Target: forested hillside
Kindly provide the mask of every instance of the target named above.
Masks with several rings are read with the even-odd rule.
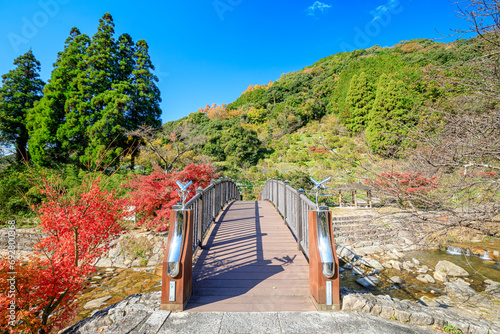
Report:
[[[443,75],[443,70],[474,58],[478,53],[475,48],[477,40],[462,40],[447,44],[422,39],[401,42],[393,47],[384,48],[376,46],[369,49],[337,54],[324,58],[300,71],[284,74],[276,81],[261,85],[250,85],[238,99],[226,105],[208,105],[187,117],[164,125],[163,133],[156,137],[158,146],[183,147],[177,152],[188,151],[176,160],[177,167],[191,160],[213,161],[226,173],[240,180],[262,181],[271,175],[296,180],[299,175],[305,180],[310,176],[320,177],[345,172],[344,164],[332,158],[329,149],[341,150],[352,158],[366,156],[366,146],[370,147],[372,153],[390,160],[399,158],[404,154],[401,150],[408,139],[408,130],[418,124],[423,112],[438,102],[459,93],[451,91],[434,79],[434,75]],[[154,155],[145,155],[150,160]],[[141,165],[149,162],[142,160]]]

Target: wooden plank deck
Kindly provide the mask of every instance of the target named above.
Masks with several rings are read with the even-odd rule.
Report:
[[[214,226],[202,250],[193,261],[193,294],[187,306],[187,311],[202,312],[207,311],[236,312],[312,311],[316,310],[309,296],[308,263],[302,253],[297,250],[296,241],[278,213],[268,201],[235,201],[228,205]]]

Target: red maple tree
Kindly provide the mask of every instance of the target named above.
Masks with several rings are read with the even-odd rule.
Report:
[[[429,192],[438,188],[439,184],[439,179],[436,177],[429,178],[424,176],[421,172],[407,172],[403,173],[391,172],[383,172],[378,174],[376,179],[372,180],[365,180],[365,183],[377,189],[392,195],[424,194]]]
[[[64,326],[75,314],[76,304],[72,303],[77,293],[83,290],[85,280],[95,269],[94,263],[108,248],[110,241],[121,232],[120,220],[124,214],[123,209],[125,202],[113,193],[101,189],[99,178],[83,184],[79,190],[71,195],[56,183],[51,183],[48,178],[43,181],[42,191],[48,199],[35,210],[39,215],[41,231],[43,236],[35,246],[34,254],[25,262],[18,261],[13,264],[5,259],[0,260],[0,318],[5,319],[10,314],[9,305],[15,303],[15,324],[2,322],[0,326],[0,331],[12,333],[46,333]],[[8,295],[12,284],[6,279],[11,279],[15,287],[15,293]]]
[[[137,221],[138,226],[146,224],[147,228],[156,227],[156,232],[168,230],[168,221],[170,217],[172,206],[176,204],[180,199],[177,189],[176,181],[184,182],[189,180],[194,182],[189,188],[191,190],[188,196],[187,201],[195,195],[195,190],[200,187],[205,188],[210,184],[210,180],[219,176],[214,172],[212,167],[208,164],[203,164],[199,165],[191,164],[181,171],[174,171],[170,173],[166,173],[160,167],[156,167],[153,173],[144,176],[140,175],[132,178],[127,185],[132,190],[130,200],[130,205],[135,207],[136,212],[142,214],[142,218]]]

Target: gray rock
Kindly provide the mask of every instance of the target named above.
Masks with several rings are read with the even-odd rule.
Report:
[[[277,312],[261,313],[250,313],[241,312],[237,313],[225,313],[220,328],[220,332],[225,333],[277,333],[281,332],[280,321],[279,321]]]
[[[361,311],[366,304],[366,299],[356,294],[351,294],[344,296],[342,302],[342,311]]]
[[[428,270],[426,268],[422,267],[421,267],[417,269],[417,273],[423,274],[427,273]]]
[[[414,267],[416,265],[412,262],[408,261],[404,261],[403,264],[403,269],[408,270]]]
[[[379,262],[373,259],[362,259],[360,263],[371,268],[378,269],[379,271],[383,271],[385,269],[383,265]]]
[[[445,281],[444,278],[450,277],[454,277],[469,276],[469,273],[464,269],[456,265],[451,262],[444,260],[440,261],[439,261],[435,268],[434,278],[438,280]]]
[[[130,265],[132,267],[136,267],[141,266],[142,259],[140,258],[136,258],[138,259],[133,260]]]
[[[405,255],[397,250],[395,249],[393,249],[392,251],[392,255],[393,253],[397,258],[401,259],[405,257]]]
[[[346,262],[348,262],[352,261],[359,256],[351,249],[347,247],[337,245],[336,248],[337,256]]]
[[[344,269],[348,270],[353,269],[353,268],[352,264],[348,263],[344,265]]]
[[[430,283],[434,284],[435,282],[434,278],[428,274],[421,274],[416,277],[416,279],[425,283]]]
[[[121,251],[121,246],[119,242],[116,247],[110,249],[109,251],[109,255],[108,255],[111,259],[115,258],[120,255]]]
[[[427,313],[422,311],[417,311],[419,312],[412,312],[410,316],[410,321],[412,324],[424,326],[429,326],[433,324],[434,323],[434,319],[432,316]]]
[[[412,262],[416,265],[414,266],[419,266],[420,264],[420,263],[417,259],[413,258],[412,257]]]
[[[111,296],[105,296],[88,302],[84,305],[84,309],[88,309],[97,308],[101,306],[108,300],[112,298]]]
[[[112,264],[111,259],[110,259],[106,257],[104,258],[100,258],[96,264],[97,267],[111,267]]]
[[[219,333],[221,328],[221,322],[225,313],[219,312],[173,312],[160,328],[159,333],[181,333],[185,334],[212,333]]]
[[[433,276],[435,280],[437,280],[443,282],[447,282],[448,280],[448,275],[446,273],[438,271],[436,271]]]
[[[376,286],[379,282],[379,281],[376,277],[372,277],[372,276],[370,277],[363,277],[355,280],[355,282],[361,285],[366,288]]]
[[[118,256],[113,263],[114,268],[115,267],[122,268],[128,268],[126,264],[125,266],[125,260],[124,256]]]
[[[476,291],[470,287],[470,284],[461,279],[451,282],[449,282],[445,283],[445,291],[448,295],[453,296],[460,294],[464,294],[469,295],[476,294]]]
[[[392,265],[391,264],[387,262],[383,262],[382,264],[384,268],[388,269],[392,269]]]
[[[346,270],[344,268],[339,266],[339,272],[343,272]]]
[[[489,293],[493,292],[496,293],[500,293],[500,284],[493,284],[488,286],[487,286],[485,290],[485,292]]]
[[[153,266],[158,265],[161,261],[161,259],[160,254],[154,254],[149,260],[148,259],[147,266]]]
[[[279,314],[279,318],[282,330],[277,333],[285,332],[283,333],[329,333],[332,329],[332,323],[334,323],[331,313],[327,312],[284,312]]]
[[[352,274],[355,275],[361,275],[359,276],[365,275],[365,274],[364,270],[359,267],[354,267],[352,271]]]
[[[497,258],[500,257],[500,252],[498,251],[494,251],[492,252],[493,256],[493,257]]]
[[[130,333],[139,326],[139,324],[143,322],[146,317],[149,316],[149,313],[145,311],[139,310],[140,311],[135,311],[127,313],[120,321],[110,326],[106,333],[121,334],[126,334]]]
[[[388,279],[389,284],[390,283],[395,284],[404,284],[404,280],[398,276],[394,276]]]
[[[408,310],[400,309],[395,309],[394,316],[396,320],[403,322],[409,322],[411,315],[411,314]]]
[[[171,312],[169,311],[160,310],[153,312],[151,315],[138,331],[139,334],[157,333],[163,324],[170,314]]]
[[[388,263],[390,263],[393,269],[400,270],[400,272],[403,268],[403,264],[399,261],[392,260]]]

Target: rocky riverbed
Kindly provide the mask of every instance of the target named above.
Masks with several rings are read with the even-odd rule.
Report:
[[[477,333],[500,332],[500,268],[498,268],[498,257],[491,260],[484,260],[479,257],[460,255],[450,255],[443,251],[409,252],[402,252],[395,249],[386,249],[382,252],[361,256],[353,248],[338,246],[337,252],[342,263],[341,284],[344,294],[349,297],[344,297],[343,310],[358,311],[419,325],[431,322],[442,328],[444,323],[444,313],[452,327],[461,328],[464,333],[470,332]],[[390,304],[391,310],[380,310]],[[418,314],[412,317],[413,312]]]

